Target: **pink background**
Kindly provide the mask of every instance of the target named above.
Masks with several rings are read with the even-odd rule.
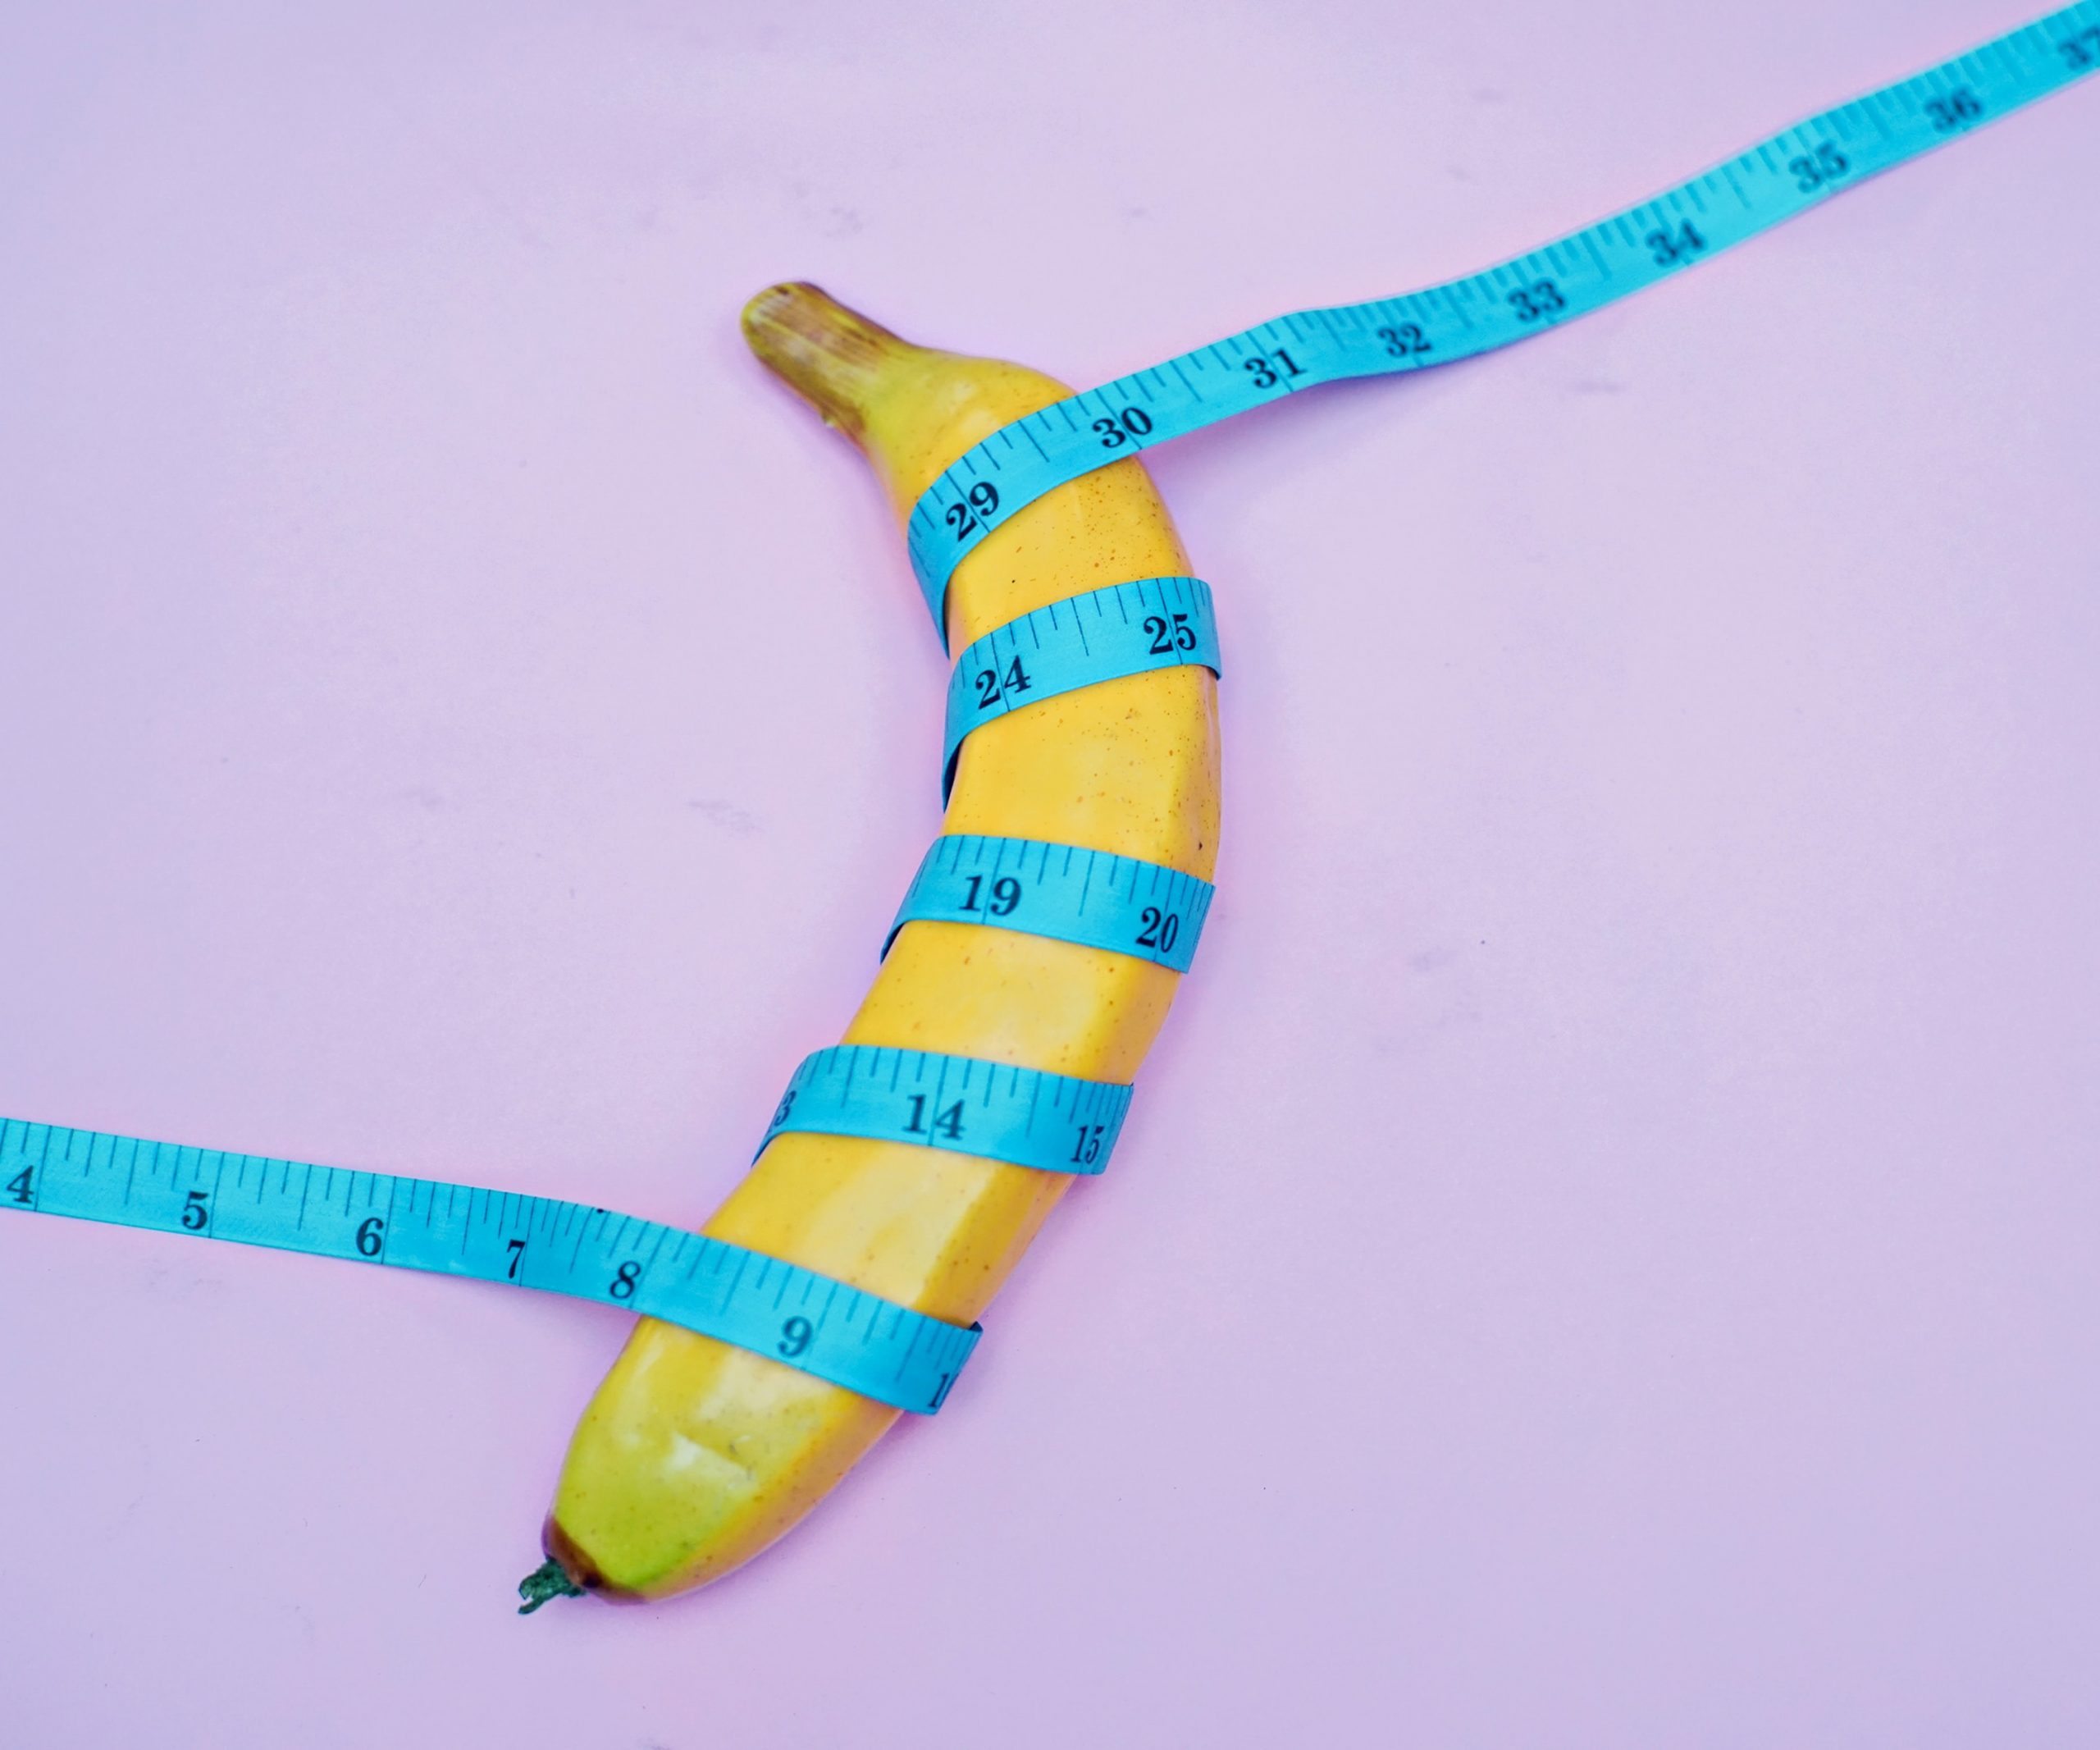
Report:
[[[1,1222],[0,1664],[12,1745],[366,1746],[2085,1746],[2100,1736],[2100,1175],[2097,432],[2099,89],[2078,89],[1645,295],[1517,350],[1408,382],[1329,390],[1159,452],[1154,467],[1225,615],[1227,811],[1220,905],[1108,1180],[1075,1194],[987,1319],[991,1335],[946,1414],[896,1434],[800,1533],[720,1588],[659,1610],[510,1611],[568,1428],[627,1322],[570,1302],[60,1221]],[[845,1021],[936,814],[943,663],[862,464],[747,358],[735,313],[768,281],[808,276],[916,338],[1016,356],[1089,384],[1290,308],[1402,290],[1522,249],[2029,16],[2010,0],[1131,7],[399,4],[11,8],[0,28],[0,1112],[150,1136],[480,1182],[696,1220],[734,1180],[788,1070]]]

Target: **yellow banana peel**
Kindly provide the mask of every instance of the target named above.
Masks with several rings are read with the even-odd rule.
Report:
[[[642,1319],[586,1410],[573,1437],[543,1537],[555,1582],[629,1601],[658,1598],[707,1583],[746,1562],[802,1519],[888,1428],[901,1412],[773,1359],[676,1326]],[[777,1136],[701,1231],[961,1325],[979,1315],[1071,1182],[1068,1176],[897,1142],[792,1132]],[[1213,871],[1220,803],[1215,679],[1205,668],[1151,671],[1087,687],[987,722],[964,742],[944,829],[1066,843],[1162,864],[1208,880]],[[921,920],[904,925],[842,1041],[970,1056],[1102,1081],[1131,1081],[1166,1014],[1179,975],[1142,959],[997,928]],[[803,283],[763,291],[744,310],[744,332],[757,355],[867,454],[902,520],[937,476],[980,439],[1071,391],[1032,369],[911,345]],[[1027,612],[1093,588],[1190,569],[1165,506],[1139,461],[1127,459],[1057,488],[989,534],[955,572],[946,609],[952,651]],[[910,780],[925,780],[924,757],[909,762]]]

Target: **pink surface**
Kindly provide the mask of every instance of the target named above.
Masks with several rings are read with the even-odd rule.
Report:
[[[627,1321],[573,1303],[60,1221],[0,1222],[0,1495],[9,1511],[0,1644],[9,1744],[802,1746],[2089,1744],[2100,1736],[2096,924],[2100,222],[2090,201],[2100,89],[2079,89],[1596,318],[1421,381],[1331,390],[1179,444],[1154,466],[1225,616],[1227,813],[1219,907],[1107,1181],[1078,1189],[989,1315],[983,1352],[938,1422],[906,1426],[793,1538],[721,1588],[659,1610],[510,1611],[568,1429]],[[15,8],[0,24],[0,1112],[162,1138],[501,1186],[696,1221],[733,1181],[794,1062],[838,1035],[936,815],[943,663],[864,468],[744,354],[735,312],[769,280],[808,276],[915,337],[1018,357],[1089,384],[1286,309],[1399,290],[1487,263],[1662,186],[1780,125],[2022,21],[2007,0],[1153,7],[415,6]]]

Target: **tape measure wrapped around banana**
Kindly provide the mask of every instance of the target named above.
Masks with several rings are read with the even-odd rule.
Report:
[[[842,1046],[804,1065],[750,1172],[701,1230],[706,1235],[811,1270],[961,1327],[984,1309],[1076,1174],[1099,1170],[1133,1078],[1171,1004],[1215,862],[1220,806],[1215,630],[1166,508],[1140,462],[1125,459],[1057,487],[976,541],[952,574],[944,605],[948,648],[961,654],[952,703],[946,823],[888,952]],[[629,1601],[663,1597],[726,1575],[797,1524],[889,1428],[901,1410],[789,1364],[799,1331],[788,1325],[778,1358],[645,1318],[582,1415],[543,1533],[549,1563],[525,1585],[527,1601],[580,1589]],[[903,520],[930,485],[982,439],[1071,392],[1039,372],[909,344],[806,284],[761,292],[744,311],[744,331],[758,357],[865,451]],[[856,1062],[894,1122],[856,1124],[825,1088],[851,1079]],[[1062,921],[1033,924],[1025,894],[1065,875]],[[1026,1094],[1032,1116],[991,1126],[1003,1089]],[[1108,930],[1084,928],[1080,864]],[[917,1079],[900,1085],[882,1063],[909,1062]],[[1154,889],[1185,896],[1148,905]]]
[[[578,1427],[544,1535],[549,1560],[520,1586],[527,1611],[565,1592],[657,1598],[726,1574],[797,1523],[904,1410],[936,1411],[978,1337],[975,1322],[1073,1176],[1100,1171],[1114,1146],[1136,1070],[1163,1019],[1208,910],[1217,829],[1217,637],[1208,587],[1194,578],[1137,451],[1320,383],[1427,369],[1524,340],[1608,304],[2100,70],[2100,0],[2079,0],[1964,55],[1802,121],[1659,195],[1498,266],[1399,297],[1285,316],[1076,396],[1032,370],[911,345],[805,285],[772,288],[744,313],[753,350],[872,459],[903,522],[914,572],[956,658],[940,766],[948,819],[906,893],[878,979],[841,1044],[812,1054],[779,1099],[751,1173],[697,1236],[591,1205],[0,1118],[0,1216],[38,1212],[568,1294],[646,1315]]]

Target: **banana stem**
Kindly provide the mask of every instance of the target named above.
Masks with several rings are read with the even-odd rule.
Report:
[[[584,1588],[573,1583],[559,1562],[550,1557],[538,1569],[519,1583],[518,1589],[520,1597],[527,1601],[518,1609],[519,1615],[529,1615],[555,1597],[585,1595]]]
[[[815,407],[826,423],[841,429],[857,442],[864,436],[866,406],[883,377],[898,363],[923,350],[806,282],[788,282],[769,287],[751,299],[742,313],[742,328],[756,355]]]

